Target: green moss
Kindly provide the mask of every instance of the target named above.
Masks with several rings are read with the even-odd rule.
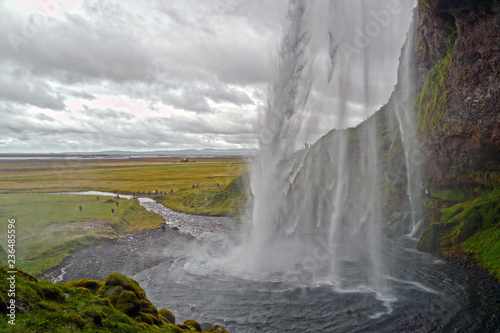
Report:
[[[161,309],[159,312],[159,316],[160,315],[166,319],[169,323],[174,324],[175,324],[175,316],[169,310],[165,309]]]
[[[194,320],[186,320],[184,323],[184,325],[189,326],[193,328],[198,332],[202,332],[201,325],[197,322]]]
[[[0,322],[0,331],[13,328],[15,332],[95,332],[121,332],[133,333],[142,331],[163,333],[180,332],[196,332],[196,325],[194,321],[189,326],[179,327],[162,320],[154,313],[155,307],[145,298],[139,298],[143,291],[135,281],[118,274],[113,274],[107,280],[109,289],[104,289],[104,282],[83,279],[67,283],[54,284],[47,281],[39,281],[31,276],[19,270],[16,276],[16,295],[30,308],[29,312],[18,312],[16,316],[16,324],[14,328],[7,324],[5,313],[7,306],[3,297],[7,292],[7,283],[0,284],[0,310],[2,314]],[[0,266],[0,280],[5,281],[8,276],[7,267]],[[96,283],[102,287],[95,294],[90,292],[96,288]],[[163,314],[171,314],[170,311],[162,309]],[[116,289],[121,289],[121,293],[116,293]],[[116,286],[109,285],[120,283]],[[103,298],[100,294],[107,296]],[[165,318],[162,314],[161,318]]]
[[[77,288],[78,287],[89,289],[88,290],[93,293],[96,293],[97,291],[101,286],[101,282],[93,280],[85,279],[80,279],[82,280],[78,280],[72,281],[67,283],[68,286]]]
[[[63,293],[59,288],[52,284],[45,283],[41,283],[39,287],[38,291],[41,297],[47,300],[49,300],[58,302],[62,302],[66,299]]]
[[[491,273],[500,278],[499,266],[500,248],[497,244],[499,235],[500,223],[500,186],[492,189],[475,188],[473,193],[469,194],[470,199],[439,210],[440,217],[437,223],[432,223],[422,235],[417,248],[423,251],[461,259],[467,259],[471,256],[483,267],[488,269]],[[466,197],[465,193],[460,193],[462,197]],[[447,192],[443,190],[441,194]],[[476,195],[475,199],[472,194]]]
[[[454,49],[454,44],[457,32],[454,26],[450,28],[450,34],[446,42],[447,48],[447,52],[442,60],[430,70],[420,93],[415,100],[415,105],[417,112],[418,125],[420,136],[424,140],[429,141],[433,138],[437,137],[446,130],[445,113],[445,109],[448,92],[447,81],[449,74],[449,69],[453,59]]]
[[[113,305],[118,310],[124,313],[130,317],[138,315],[141,309],[141,305],[136,295],[132,291],[125,290],[118,294],[117,298]]]
[[[140,299],[145,299],[145,292],[136,281],[118,273],[112,273],[105,279],[104,286],[105,290],[110,287],[116,287],[118,286],[122,288],[126,291],[130,291],[134,293]]]
[[[500,280],[500,226],[478,232],[463,243],[464,249],[469,252],[473,253],[475,258],[479,264],[487,269]]]
[[[449,69],[452,59],[452,54],[448,54],[445,59],[431,70],[428,75],[421,92],[416,99],[416,106],[417,110],[418,124],[420,135],[424,140],[429,140],[436,137],[445,130],[445,107],[448,93],[446,81],[449,74]]]

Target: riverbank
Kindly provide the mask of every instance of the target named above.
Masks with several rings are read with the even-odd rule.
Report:
[[[66,282],[84,277],[90,279],[103,280],[111,273],[118,272],[127,276],[133,276],[139,272],[163,262],[173,263],[175,259],[182,255],[195,239],[191,236],[182,233],[176,228],[165,226],[158,228],[128,234],[121,238],[105,240],[98,245],[85,246],[75,251],[62,260],[60,264],[44,272],[41,277],[48,280]]]
[[[121,237],[126,234],[148,229],[156,229],[165,223],[162,217],[141,207],[137,200],[117,199],[111,196],[78,195],[66,194],[48,194],[17,193],[13,194],[0,194],[1,209],[0,218],[15,220],[16,232],[16,265],[28,273],[37,275],[58,264],[73,251],[88,245],[98,245],[102,242],[107,240]],[[0,237],[6,237],[7,229],[0,230]]]
[[[240,219],[245,213],[245,209],[251,196],[249,174],[245,173],[226,184],[215,183],[209,186],[194,186],[189,189],[184,189],[176,192],[170,195],[156,197],[156,201],[173,210],[180,212],[197,215],[214,216],[227,216],[236,219]]]
[[[241,279],[237,272],[224,272],[205,265],[199,259],[214,256],[212,250],[224,247],[224,243],[216,234],[224,237],[241,231],[232,231],[234,223],[225,218],[199,218],[201,222],[193,221],[196,217],[172,212],[171,218],[183,218],[184,220],[167,225],[165,229],[147,230],[124,238],[107,241],[99,246],[91,246],[75,251],[57,267],[43,276],[51,279],[60,277],[64,270],[63,281],[85,278],[101,280],[114,271],[134,278],[144,288],[154,305],[172,310],[182,321],[191,317],[207,320],[211,318],[236,332],[248,332],[257,327],[263,327],[263,331],[277,332],[280,325],[287,327],[288,312],[266,310],[266,304],[272,303],[274,308],[290,310],[290,306],[298,308],[292,312],[296,315],[308,311],[323,313],[324,308],[308,303],[309,296],[324,306],[334,303],[338,295],[330,287],[316,283],[308,277],[308,287],[287,279],[280,283],[279,274],[271,277],[271,281],[253,276]],[[477,267],[473,268],[460,262],[438,263],[429,255],[413,251],[414,245],[409,248],[389,245],[387,262],[390,266],[390,277],[387,281],[394,302],[392,306],[395,314],[401,313],[401,317],[382,316],[381,323],[397,322],[415,315],[422,332],[432,331],[438,325],[455,329],[465,323],[476,328],[485,323],[481,330],[471,330],[475,332],[493,332],[494,322],[500,323],[500,285],[485,271]],[[361,296],[364,311],[357,313],[353,304],[331,313],[345,313],[347,308],[361,318],[367,307],[374,311],[380,306],[377,301],[365,304],[371,296]],[[227,229],[213,229],[211,219],[220,221]],[[181,229],[175,225],[194,224],[197,229]],[[316,324],[315,320],[299,317],[313,328]],[[357,295],[340,293],[351,301]],[[330,322],[341,322],[346,319],[342,317]],[[192,230],[193,235],[186,234],[186,230]],[[243,313],[248,317],[241,317]]]

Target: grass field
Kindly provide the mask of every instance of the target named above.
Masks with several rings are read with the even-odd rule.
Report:
[[[116,199],[101,197],[98,202],[94,196],[54,194],[58,192],[83,191],[91,190],[123,193],[163,191],[169,193],[173,190],[174,194],[169,196],[170,202],[177,210],[194,213],[210,214],[205,210],[194,210],[189,207],[208,191],[216,199],[211,201],[213,211],[221,212],[229,206],[232,213],[236,209],[230,205],[227,195],[234,192],[232,187],[225,187],[247,170],[243,159],[197,159],[193,162],[178,162],[173,159],[155,158],[151,159],[69,161],[50,162],[46,161],[6,162],[0,164],[0,218],[4,227],[0,228],[0,258],[4,262],[7,242],[7,219],[16,219],[16,260],[19,267],[29,273],[39,274],[56,265],[73,250],[85,245],[96,244],[105,239],[115,238],[127,233],[148,229],[158,228],[164,222],[162,217],[141,207],[136,200],[118,200],[120,206],[116,208]],[[111,216],[111,208],[115,208],[115,215]],[[197,189],[192,189],[192,184],[198,184]],[[237,196],[237,200],[241,201],[241,196]],[[78,211],[81,204],[82,212]]]
[[[101,197],[98,202],[95,196],[48,194],[18,193],[14,194],[0,194],[0,218],[3,222],[4,228],[0,229],[1,246],[6,251],[7,227],[7,221],[15,218],[16,242],[16,264],[25,271],[34,274],[39,274],[48,269],[59,264],[70,252],[84,245],[96,244],[105,239],[115,238],[126,233],[146,229],[154,229],[160,227],[164,222],[163,218],[142,208],[136,200],[116,200],[109,197]],[[116,211],[112,217],[111,209]],[[81,204],[82,212],[78,211]],[[119,203],[118,209],[115,202]]]
[[[45,193],[49,192],[82,191],[93,190],[126,193],[132,194],[133,192],[155,190],[166,191],[190,188],[193,184],[198,183],[200,187],[211,186],[215,184],[226,185],[233,179],[242,174],[247,169],[243,159],[238,158],[218,159],[197,159],[192,162],[183,163],[173,159],[156,158],[154,159],[104,160],[41,162],[0,163],[0,193],[31,192]]]

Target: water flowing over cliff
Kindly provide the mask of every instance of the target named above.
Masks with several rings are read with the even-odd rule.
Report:
[[[243,269],[266,274],[285,274],[296,279],[312,282],[324,281],[344,289],[368,288],[380,292],[385,292],[384,264],[381,258],[381,243],[383,192],[380,136],[382,123],[378,117],[355,130],[347,130],[354,104],[366,114],[373,113],[376,104],[381,102],[377,73],[378,61],[393,49],[398,54],[402,44],[394,47],[395,41],[388,37],[396,29],[408,29],[411,5],[404,9],[398,1],[380,1],[367,5],[359,0],[346,3],[315,3],[304,1],[291,2],[285,34],[279,52],[274,80],[270,86],[268,107],[262,122],[259,162],[252,171],[253,215],[249,225],[249,235],[236,256]],[[311,146],[306,142],[312,122],[317,116],[326,118],[329,128],[337,128]],[[402,127],[410,140],[414,131],[406,109],[410,97],[404,96],[407,100],[399,99],[399,107]],[[334,103],[317,103],[323,99]],[[402,80],[412,80],[410,74]]]

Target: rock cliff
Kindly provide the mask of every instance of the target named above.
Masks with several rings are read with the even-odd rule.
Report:
[[[427,220],[428,226],[421,238],[417,248],[442,257],[470,261],[486,268],[500,279],[500,195],[500,1],[478,1],[420,0],[416,12],[417,39],[416,44],[416,108],[419,137],[426,153],[425,169],[431,189],[431,197],[423,200],[428,210]]]
[[[492,186],[500,184],[500,1],[474,1],[420,0],[417,9],[417,30],[418,28],[416,92],[420,94],[417,99],[417,108],[420,134],[428,153],[427,171],[432,183],[437,187],[472,188],[478,186]]]

